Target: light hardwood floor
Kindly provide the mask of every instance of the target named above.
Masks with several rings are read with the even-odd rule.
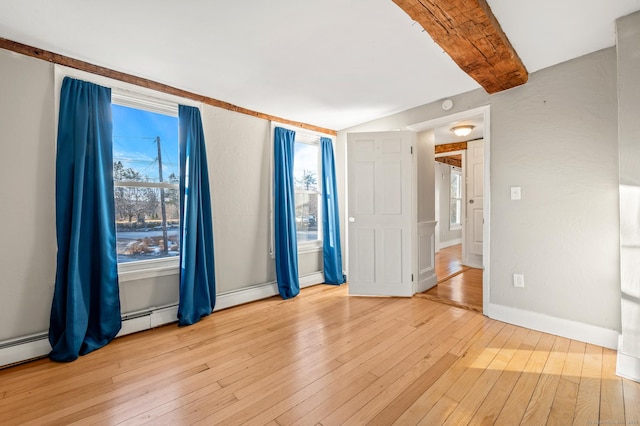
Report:
[[[482,312],[483,293],[482,270],[468,267],[461,264],[461,244],[449,247],[440,249],[436,255],[435,263],[436,274],[438,279],[438,284],[427,291],[416,295],[435,301],[471,310],[478,312]]]
[[[435,254],[435,271],[439,282],[441,282],[452,277],[469,268],[462,264],[462,244],[458,244],[448,247],[442,248]]]
[[[182,328],[172,325],[120,338],[103,348],[66,365],[40,360],[0,371],[0,425],[65,425],[74,424],[227,425],[237,424],[274,425],[371,425],[558,424],[636,424],[640,419],[640,384],[615,376],[615,351],[498,322],[476,313],[420,298],[369,298],[348,296],[346,287],[318,286],[304,289],[298,297],[284,301],[277,297],[217,312],[193,326]]]

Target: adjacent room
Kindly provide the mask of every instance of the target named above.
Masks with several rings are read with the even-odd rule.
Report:
[[[0,255],[0,425],[125,424],[350,424],[636,424],[640,419],[640,0],[515,2],[503,0],[329,0],[315,3],[287,0],[247,4],[223,0],[107,2],[3,0],[0,7],[0,163],[3,234]]]

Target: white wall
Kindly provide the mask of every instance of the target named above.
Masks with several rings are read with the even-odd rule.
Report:
[[[3,226],[0,248],[0,347],[7,342],[47,332],[56,269],[55,198],[54,67],[47,62],[0,50],[0,156],[0,177],[4,183],[0,192],[2,203],[0,222]],[[274,288],[275,274],[274,260],[269,253],[270,239],[269,183],[271,179],[270,121],[209,106],[203,106],[203,118],[209,167],[214,221],[217,291],[218,295],[230,296],[225,304],[247,302],[247,297],[268,297]],[[170,275],[121,282],[120,289],[123,314],[176,304],[178,300],[178,273]],[[300,254],[299,273],[304,276],[322,271],[322,252]],[[336,160],[345,162],[337,152]],[[259,286],[263,290],[251,292]]]
[[[623,375],[640,381],[640,165],[640,58],[638,46],[640,45],[640,12],[617,20],[618,97],[620,190],[620,203],[621,225],[620,235],[621,255],[621,283],[622,301],[621,308],[622,336],[618,362],[618,372]]]
[[[501,314],[507,310],[517,316],[551,324],[546,330],[555,331],[567,326],[587,340],[597,333],[608,347],[620,328],[620,308],[618,226],[616,98],[616,68],[615,49],[610,48],[532,74],[526,85],[490,96],[478,89],[452,98],[455,107],[446,113],[441,110],[439,101],[338,132],[338,144],[343,147],[348,132],[392,130],[489,104],[491,109],[491,204],[490,266],[491,276],[489,301]],[[509,201],[509,186],[522,186],[523,199],[518,202]],[[512,286],[513,272],[524,273],[526,286],[523,290]]]

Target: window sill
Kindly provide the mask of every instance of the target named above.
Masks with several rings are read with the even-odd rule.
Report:
[[[313,242],[305,243],[298,244],[298,254],[302,254],[311,253],[322,251],[323,247],[323,245],[321,241],[317,241]]]
[[[126,282],[171,275],[179,274],[180,264],[179,256],[169,258],[122,263],[118,264],[118,272],[119,282]]]
[[[462,229],[462,225],[450,225],[449,230],[452,231],[460,230]]]

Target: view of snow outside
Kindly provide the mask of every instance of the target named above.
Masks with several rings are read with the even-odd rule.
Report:
[[[299,243],[318,240],[319,202],[319,146],[315,144],[309,144],[296,142],[294,146],[294,174],[295,190],[297,239]]]
[[[179,178],[178,117],[112,104],[113,133],[114,189],[118,262],[125,262],[160,258],[179,255],[179,192],[178,188]]]

